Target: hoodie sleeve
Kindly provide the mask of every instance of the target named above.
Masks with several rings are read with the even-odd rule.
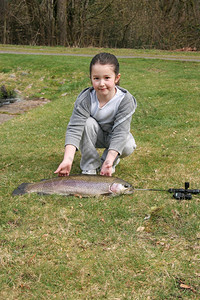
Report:
[[[79,150],[79,146],[82,135],[86,121],[89,118],[90,114],[90,90],[88,89],[84,89],[78,97],[75,103],[71,118],[68,124],[65,139],[65,146],[68,144],[74,145]]]
[[[114,124],[112,129],[111,138],[109,149],[110,150],[114,150],[121,154],[124,147],[124,144],[130,132],[130,127],[133,113],[134,113],[137,106],[137,103],[135,98],[134,98],[128,91],[127,94],[124,98],[119,107],[117,114],[116,113]]]

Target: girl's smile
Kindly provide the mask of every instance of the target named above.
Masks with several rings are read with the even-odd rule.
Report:
[[[114,71],[114,67],[112,65],[108,64],[104,65],[97,63],[96,64],[92,66],[91,79],[94,90],[95,89],[100,105],[101,106],[102,106],[106,103],[113,98],[116,92],[115,86],[119,80],[120,78],[120,74],[116,75]]]

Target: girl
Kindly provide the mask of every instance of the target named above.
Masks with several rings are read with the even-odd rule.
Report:
[[[80,93],[75,103],[72,115],[68,124],[65,141],[65,152],[63,160],[55,172],[60,176],[69,176],[76,150],[80,149],[81,153],[81,160],[80,165],[83,174],[95,175],[100,170],[100,175],[111,176],[115,171],[115,166],[119,163],[120,159],[129,155],[133,152],[136,147],[135,141],[130,131],[130,125],[132,117],[137,105],[135,98],[126,90],[118,86],[120,78],[118,59],[114,55],[107,53],[101,53],[94,56],[90,64],[90,76],[92,87],[87,88]],[[105,148],[101,159],[96,148]]]

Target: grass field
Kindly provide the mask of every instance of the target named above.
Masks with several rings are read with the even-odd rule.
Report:
[[[28,55],[0,54],[0,82],[11,89],[18,89],[22,98],[33,99],[43,97],[51,100],[48,104],[30,111],[1,125],[1,146],[0,155],[1,159],[0,200],[1,207],[0,222],[0,299],[150,299],[200,299],[200,265],[199,194],[191,200],[176,201],[168,192],[137,191],[132,195],[126,195],[114,198],[93,198],[81,199],[76,197],[44,196],[34,194],[15,197],[11,196],[13,189],[23,182],[31,182],[53,177],[53,173],[63,158],[65,130],[71,114],[76,97],[81,90],[90,85],[88,72],[90,57],[71,57]],[[138,188],[156,188],[166,189],[176,187],[184,187],[184,182],[189,180],[191,189],[200,188],[200,81],[199,62],[190,62],[137,59],[120,59],[121,85],[129,90],[137,99],[138,107],[133,117],[131,129],[137,143],[137,149],[133,155],[121,161],[116,170],[115,176],[123,178]],[[79,173],[80,153],[77,153],[73,166],[72,173]],[[91,52],[96,53],[94,48]]]

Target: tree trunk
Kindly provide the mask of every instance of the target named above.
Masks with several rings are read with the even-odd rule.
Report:
[[[2,26],[2,43],[5,44],[6,44],[7,40],[7,12],[7,4],[6,0],[1,0],[0,3],[0,19]]]
[[[6,44],[7,38],[6,40],[7,30],[7,24],[6,17],[5,15],[4,20],[3,34],[3,44]]]
[[[57,13],[58,27],[59,41],[59,45],[66,46],[67,38],[66,39],[67,32],[66,28],[67,22],[66,14],[67,0],[58,0],[57,5]]]

